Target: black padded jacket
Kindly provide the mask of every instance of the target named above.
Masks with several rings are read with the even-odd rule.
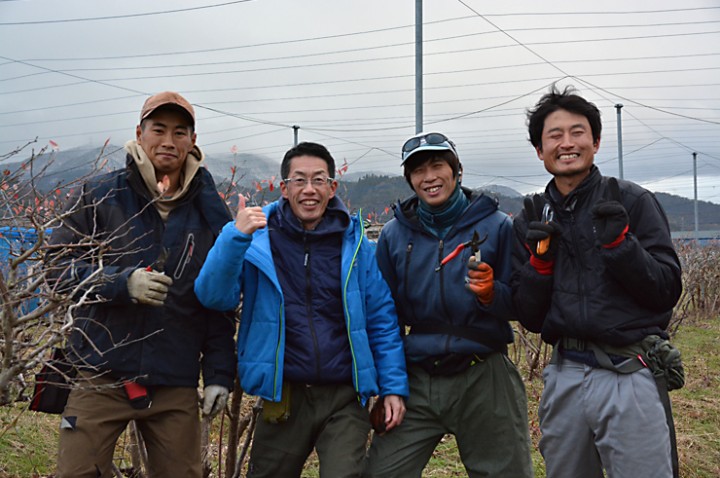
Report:
[[[519,321],[530,331],[540,332],[545,343],[555,344],[561,337],[591,340],[615,346],[623,346],[637,342],[651,334],[666,336],[665,331],[682,290],[680,263],[672,243],[668,221],[654,194],[631,182],[618,179],[622,203],[629,215],[629,231],[624,241],[614,248],[606,249],[596,244],[590,209],[599,201],[607,198],[607,178],[602,176],[598,168],[593,166],[590,175],[574,190],[563,199],[552,180],[547,187],[544,196],[554,210],[555,220],[562,229],[552,275],[540,275],[529,262],[530,253],[525,245],[527,221],[523,213],[514,220],[515,241],[512,278],[513,300]]]

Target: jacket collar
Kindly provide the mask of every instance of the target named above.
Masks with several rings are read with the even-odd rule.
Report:
[[[477,193],[463,186],[462,190],[470,202],[468,206],[453,227],[453,229],[463,228],[469,224],[475,223],[490,215],[498,210],[498,200],[482,193]],[[416,210],[418,206],[418,199],[416,194],[405,200],[399,201],[393,207],[394,213],[397,220],[406,226],[414,229],[423,230],[417,216]]]

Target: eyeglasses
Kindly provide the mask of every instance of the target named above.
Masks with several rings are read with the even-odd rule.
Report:
[[[318,189],[330,184],[334,181],[334,178],[324,177],[314,177],[309,179],[302,177],[295,177],[293,178],[289,178],[283,179],[283,182],[289,186],[299,189],[303,189],[310,183],[314,189]]]
[[[428,134],[412,137],[405,142],[402,148],[403,163],[410,155],[413,151],[424,145],[435,146],[444,146],[455,154],[456,158],[458,155],[454,143],[442,133],[428,133]]]

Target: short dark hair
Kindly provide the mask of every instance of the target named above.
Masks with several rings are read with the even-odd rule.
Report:
[[[449,164],[453,171],[453,177],[457,177],[461,169],[461,165],[458,157],[451,150],[439,151],[425,150],[427,151],[420,151],[414,154],[405,162],[403,167],[404,171],[404,176],[411,188],[413,188],[410,177],[412,173],[415,169],[429,160],[437,158],[445,161]]]
[[[527,110],[527,118],[530,143],[537,149],[542,149],[542,135],[545,119],[552,113],[558,110],[563,110],[586,117],[590,125],[594,144],[600,140],[602,126],[599,109],[592,103],[579,96],[573,86],[567,86],[561,93],[557,88],[554,83],[549,92],[542,96],[536,105],[534,109]]]
[[[335,177],[335,163],[334,159],[326,147],[318,143],[306,142],[301,142],[286,152],[281,164],[281,178],[284,179],[288,178],[290,171],[290,162],[295,157],[307,155],[317,157],[324,160],[327,164],[330,179]]]

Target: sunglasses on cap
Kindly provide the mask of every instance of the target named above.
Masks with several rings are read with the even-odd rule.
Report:
[[[427,133],[427,134],[416,136],[409,139],[405,142],[402,148],[402,159],[403,163],[417,150],[449,150],[453,152],[457,158],[458,155],[454,143],[442,133]],[[431,148],[424,148],[428,146]]]

